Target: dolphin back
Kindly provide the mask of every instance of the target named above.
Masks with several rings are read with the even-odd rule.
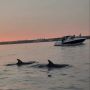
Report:
[[[6,66],[12,66],[17,64],[6,64]]]

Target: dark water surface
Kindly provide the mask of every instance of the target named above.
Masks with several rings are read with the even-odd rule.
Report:
[[[69,46],[59,47],[53,46],[54,44],[54,42],[38,43],[26,44],[8,45],[0,45],[0,90],[90,90],[90,85],[89,87],[90,81],[90,55],[89,57],[90,51],[90,40],[86,40],[84,45],[74,46]],[[42,63],[48,63],[47,60],[50,59],[55,63],[60,63],[69,64],[73,66],[68,68],[58,69],[48,70],[47,68],[43,69],[30,67],[32,65],[23,66],[19,67],[15,66],[5,66],[5,64],[11,63],[15,63],[17,62],[16,59],[19,58],[23,60],[24,61],[30,61],[34,60],[39,62]]]

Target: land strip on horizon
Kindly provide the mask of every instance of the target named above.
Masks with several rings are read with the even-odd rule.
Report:
[[[41,39],[28,40],[20,40],[12,41],[8,41],[0,42],[0,45],[13,44],[18,44],[29,43],[33,43],[44,42],[48,42],[57,41],[63,39],[60,37],[56,38],[53,38]],[[90,36],[80,36],[87,39],[90,39]]]

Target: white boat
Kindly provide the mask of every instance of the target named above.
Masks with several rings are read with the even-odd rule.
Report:
[[[61,39],[63,40],[57,41],[56,41],[54,45],[57,46],[72,45],[76,45],[81,44],[87,39],[85,38],[72,36],[66,36]]]

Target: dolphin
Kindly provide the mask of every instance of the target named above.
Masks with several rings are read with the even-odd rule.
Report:
[[[11,66],[15,65],[19,66],[23,65],[27,65],[35,63],[35,61],[24,62],[19,59],[16,60],[19,62],[12,64],[8,64],[5,66]]]
[[[40,64],[34,65],[34,67],[45,68],[45,67],[48,68],[63,68],[71,66],[67,64],[55,64],[50,60],[48,60],[48,64]]]

